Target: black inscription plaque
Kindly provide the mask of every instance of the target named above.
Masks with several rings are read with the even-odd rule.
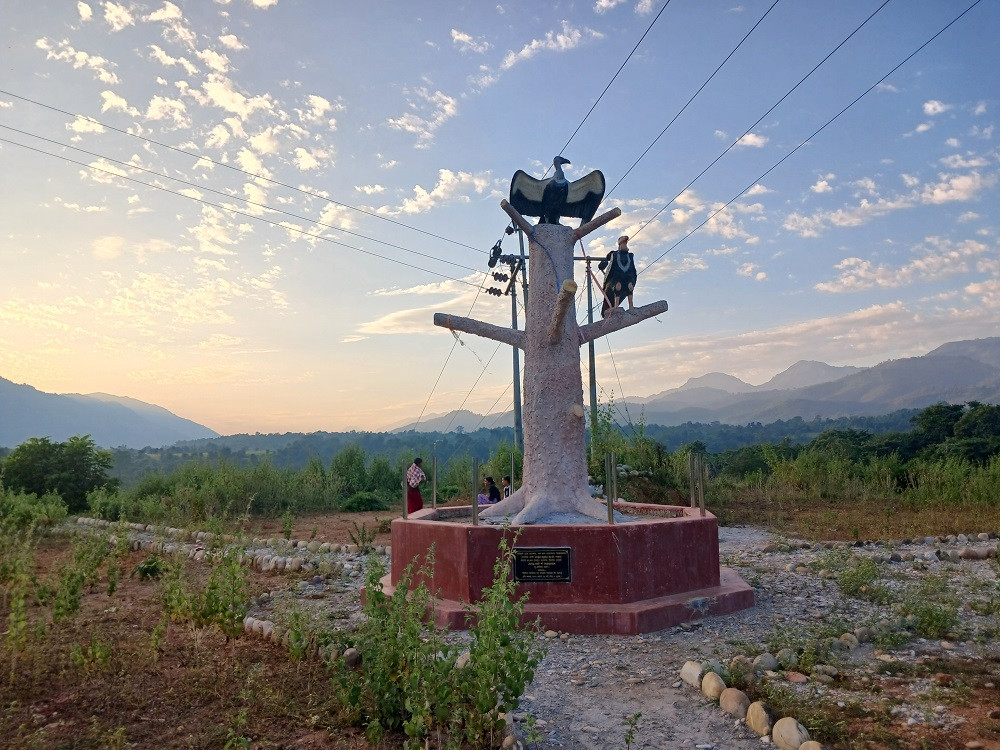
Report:
[[[514,547],[513,552],[514,581],[522,583],[541,582],[571,582],[571,547]]]

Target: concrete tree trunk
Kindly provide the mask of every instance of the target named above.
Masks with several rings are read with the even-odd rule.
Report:
[[[532,296],[523,333],[470,319],[435,314],[435,324],[518,346],[525,350],[523,397],[524,466],[521,488],[500,503],[480,509],[480,517],[509,517],[512,524],[531,524],[557,513],[574,513],[606,520],[607,508],[593,500],[589,492],[586,453],[586,429],[579,349],[583,343],[667,310],[664,300],[628,311],[617,308],[606,319],[581,328],[576,319],[573,251],[576,240],[620,214],[617,209],[576,230],[566,226],[551,224],[529,225],[529,277]],[[508,204],[503,206],[517,222],[525,222]]]

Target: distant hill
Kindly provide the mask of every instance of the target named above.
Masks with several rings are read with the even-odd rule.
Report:
[[[53,394],[40,391],[29,385],[16,384],[0,377],[0,446],[13,448],[31,437],[47,437],[60,443],[75,435],[89,434],[97,445],[106,448],[123,446],[135,448],[169,445],[182,440],[217,437],[218,433],[202,425],[176,415],[160,407],[133,399],[98,393],[86,395],[78,394]]]
[[[799,417],[807,420],[878,416],[905,409],[919,409],[937,402],[962,403],[975,400],[1000,404],[1000,337],[990,338],[947,343],[922,356],[884,362],[874,367],[832,366],[822,362],[801,360],[761,385],[754,386],[726,373],[711,373],[690,379],[680,387],[662,391],[650,396],[626,399],[636,413],[641,407],[647,424],[669,426],[692,423],[745,425],[754,422],[767,423]],[[452,416],[447,414],[415,427],[412,423],[403,429],[443,430]],[[483,417],[464,411],[453,425],[463,424],[464,429],[474,429]],[[511,424],[510,413],[498,417],[492,415],[482,422],[483,426]]]

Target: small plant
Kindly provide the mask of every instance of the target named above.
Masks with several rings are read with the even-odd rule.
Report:
[[[902,613],[912,619],[914,630],[918,636],[926,638],[944,638],[959,624],[958,603],[954,595],[949,592],[947,580],[938,576],[925,579],[905,596],[901,608]]]
[[[353,529],[348,531],[348,535],[351,543],[357,546],[362,554],[370,554],[374,549],[374,542],[376,535],[375,530],[369,528],[363,523],[359,525],[356,521],[352,521]]]
[[[248,722],[248,709],[244,706],[236,714],[231,721],[227,729],[227,740],[222,750],[250,750],[251,746],[251,741],[244,735]]]
[[[533,714],[529,713],[525,716],[524,731],[524,738],[527,748],[542,740],[542,735],[537,725],[537,719]]]
[[[70,660],[87,675],[106,670],[109,665],[112,651],[111,644],[92,637],[90,644],[85,646],[74,644],[70,652]]]
[[[294,516],[290,510],[286,510],[281,517],[281,521],[284,538],[287,540],[291,539],[294,521]]]
[[[165,617],[175,622],[186,622],[196,630],[215,627],[223,633],[227,642],[240,636],[243,632],[243,621],[248,608],[247,602],[249,595],[248,573],[239,560],[243,550],[235,546],[226,549],[220,557],[216,558],[204,588],[199,590],[189,587],[183,579],[181,563],[169,565],[166,572],[162,600]]]
[[[319,526],[315,525],[311,528],[309,539],[310,537],[310,540],[315,540],[317,536],[318,532],[318,527]]]
[[[624,736],[625,746],[626,750],[631,750],[633,744],[635,740],[638,724],[641,718],[641,713],[638,712],[626,717],[624,721],[626,727],[626,731]]]
[[[158,580],[164,573],[166,569],[166,563],[162,558],[155,554],[147,557],[134,568],[130,573],[130,577],[138,576],[139,580]]]
[[[376,518],[375,520],[379,534],[386,534],[391,532],[391,527],[392,519],[380,519]]]
[[[845,569],[841,571],[837,577],[837,582],[842,594],[855,598],[881,604],[886,604],[892,601],[891,591],[881,582],[881,572],[877,563],[870,558],[860,557],[853,558]]]

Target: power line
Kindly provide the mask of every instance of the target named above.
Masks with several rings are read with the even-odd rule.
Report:
[[[610,80],[561,149],[557,152],[562,154],[582,127],[624,68],[653,27],[671,1],[667,0],[666,1],[624,60]]]
[[[437,277],[474,287],[478,290],[482,287],[468,281],[437,272],[338,241],[334,239],[287,224],[282,223],[236,208],[215,203],[192,195],[188,195],[154,183],[148,183],[99,166],[78,161],[67,156],[48,152],[38,148],[1,137],[0,142],[5,143],[81,166],[85,168],[111,175],[117,178],[162,191],[176,196],[195,201],[207,206],[266,223],[276,227],[320,240],[403,266],[430,274]]]
[[[646,272],[682,242],[726,209],[741,196],[838,119],[864,97],[899,69],[979,4],[983,0],[975,0],[970,6],[939,30],[869,87],[786,154],[778,161],[755,179],[720,208],[711,214],[697,226],[678,240],[659,256],[638,273]],[[632,235],[637,235],[667,208],[668,204],[660,209]]]
[[[775,0],[767,10],[705,81],[701,85],[654,139],[619,179],[605,197],[610,196],[614,191],[627,177],[634,168],[645,156],[701,92],[714,78],[722,68],[732,57],[769,14],[780,0]]]
[[[388,217],[341,202],[304,188],[294,186],[266,176],[253,173],[236,166],[215,160],[201,154],[191,152],[151,138],[133,133],[127,130],[113,126],[88,116],[74,113],[15,93],[1,88],[0,93],[43,108],[72,117],[86,120],[115,132],[135,138],[159,146],[195,159],[207,161],[217,166],[294,191],[301,193],[391,224],[478,252],[483,252],[474,246],[414,227]]]
[[[227,198],[237,200],[249,205],[261,208],[283,215],[387,246],[405,252],[473,272],[478,272],[478,269],[442,259],[438,257],[333,225],[259,202],[234,196],[226,192],[181,178],[160,173],[154,170],[65,143],[0,123],[0,127],[30,137],[64,148],[72,150],[132,169],[180,183],[201,191],[206,191]]]
[[[876,9],[844,39],[825,56],[803,77],[726,148],[720,153],[676,194],[657,214],[671,205],[686,191],[737,145],[748,134],[779,106],[868,23],[877,14],[892,0],[885,0],[882,4]],[[644,225],[634,234],[638,234],[645,225]]]

